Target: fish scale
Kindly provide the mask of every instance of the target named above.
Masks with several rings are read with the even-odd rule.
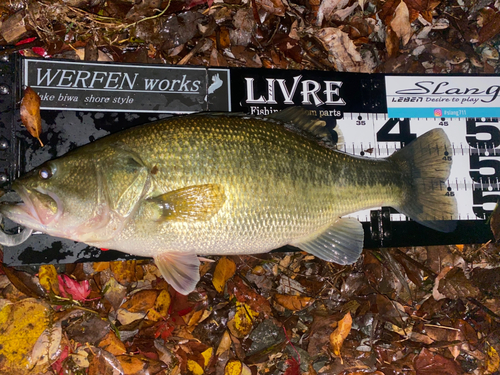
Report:
[[[186,294],[193,290],[199,277],[197,255],[250,254],[266,252],[285,245],[294,245],[325,260],[345,264],[354,263],[361,253],[364,235],[361,224],[356,219],[340,217],[363,209],[385,205],[395,207],[423,224],[442,231],[451,231],[447,223],[426,220],[429,215],[448,217],[456,209],[454,199],[425,191],[421,182],[428,178],[448,178],[451,161],[441,157],[449,143],[444,132],[432,131],[387,159],[373,159],[354,157],[325,146],[324,134],[321,143],[303,130],[318,126],[318,120],[307,116],[301,108],[292,108],[266,118],[224,114],[202,114],[168,119],[124,131],[99,140],[43,165],[16,181],[13,185],[26,202],[20,206],[1,206],[0,213],[21,224],[46,233],[137,255],[153,257],[166,280],[179,291]],[[54,206],[61,215],[54,220]]]

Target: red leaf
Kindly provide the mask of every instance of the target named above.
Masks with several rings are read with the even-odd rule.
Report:
[[[438,374],[443,375],[457,375],[462,373],[461,369],[457,362],[450,359],[444,357],[438,354],[434,354],[430,351],[428,349],[424,348],[415,360],[415,367],[417,375],[434,375]]]
[[[69,353],[69,346],[65,346],[61,353],[59,357],[51,366],[54,372],[55,373],[59,375],[60,374],[62,374],[63,370],[63,368],[62,368],[64,360],[68,357]]]
[[[291,358],[286,360],[286,362],[288,366],[286,370],[284,375],[300,375],[300,365],[298,361],[294,358],[293,357]]]
[[[15,44],[15,46],[17,46],[25,44],[30,43],[36,40],[36,37],[29,37],[31,38],[27,38],[20,41]]]
[[[59,286],[60,290],[62,296],[66,298],[69,296],[74,300],[79,301],[85,301],[91,291],[90,286],[88,280],[86,280],[79,282],[71,278],[66,275],[58,275]]]

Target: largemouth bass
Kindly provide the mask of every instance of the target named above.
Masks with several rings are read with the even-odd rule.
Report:
[[[0,207],[0,213],[23,226],[52,235],[141,256],[153,257],[164,278],[180,293],[187,294],[194,290],[199,279],[199,255],[218,255],[263,253],[286,245],[293,245],[324,260],[349,265],[356,261],[362,252],[364,235],[362,226],[356,219],[340,217],[364,209],[390,205],[420,223],[436,230],[447,232],[454,230],[452,221],[457,211],[455,199],[436,187],[448,178],[451,166],[451,146],[445,134],[441,129],[432,130],[386,159],[372,159],[352,156],[335,150],[309,136],[309,132],[324,134],[318,127],[318,119],[308,117],[302,109],[292,108],[267,117],[254,117],[226,114],[205,114],[171,118],[127,130],[104,138],[70,152],[64,156],[45,163],[15,181],[12,186],[24,202],[20,204],[6,203]]]

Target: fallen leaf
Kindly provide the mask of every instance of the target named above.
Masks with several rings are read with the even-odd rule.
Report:
[[[323,45],[328,52],[328,60],[335,65],[336,69],[341,72],[359,72],[370,73],[374,67],[369,66],[362,57],[354,43],[349,37],[349,35],[337,28],[329,27],[318,30],[315,35]]]
[[[44,146],[40,138],[42,130],[41,123],[40,106],[41,100],[38,94],[29,86],[25,89],[23,98],[21,102],[21,106],[20,111],[22,124],[25,126],[29,133],[39,141],[41,146]]]
[[[28,298],[14,304],[6,305],[0,312],[0,373],[7,374],[27,374],[32,366],[29,362],[29,357],[35,344],[41,335],[47,328],[49,323],[46,317],[51,308],[45,304],[34,299]]]
[[[243,363],[239,360],[235,359],[230,359],[227,363],[224,369],[224,375],[251,375],[252,373],[250,369]]]
[[[127,286],[131,283],[137,281],[136,272],[136,260],[131,260],[129,261],[116,261],[110,262],[110,267],[114,277],[121,285]]]
[[[342,358],[340,352],[344,341],[349,334],[352,326],[352,317],[349,311],[338,323],[337,328],[330,335],[330,342],[334,355],[341,358],[341,364],[343,362]]]
[[[30,297],[44,297],[46,294],[46,292],[37,279],[33,277],[29,274],[25,272],[19,271],[11,267],[7,267],[0,262],[0,269],[8,278],[11,283],[21,292]]]
[[[78,301],[85,301],[91,291],[88,279],[79,282],[66,275],[57,275],[58,280],[59,290],[62,297],[69,298]]]
[[[135,293],[125,302],[121,305],[117,312],[117,317],[120,322],[124,325],[131,323],[136,320],[144,318],[150,309],[152,309],[156,301],[156,299],[159,293],[157,290],[142,290],[136,293]]]
[[[238,338],[243,338],[252,331],[253,325],[253,317],[258,316],[258,313],[252,310],[250,306],[245,303],[237,303],[235,315],[233,319],[229,321],[227,325],[229,329],[234,336]]]
[[[168,314],[169,309],[171,301],[171,297],[167,290],[162,290],[157,297],[153,307],[149,310],[147,316],[149,320],[157,321],[165,318]]]
[[[416,375],[457,375],[462,373],[461,369],[457,363],[450,359],[444,357],[438,354],[434,354],[427,349],[425,347],[415,359],[415,365]]]
[[[98,346],[99,347],[103,349],[116,356],[126,354],[126,350],[125,346],[122,341],[121,342],[113,331],[110,331],[100,342]]]
[[[402,0],[395,10],[394,17],[391,22],[390,25],[392,29],[396,34],[401,41],[403,46],[407,44],[410,39],[412,34],[412,30],[409,18],[409,13],[408,8],[405,2]]]
[[[220,293],[222,293],[228,280],[235,274],[236,268],[235,262],[226,257],[222,257],[217,263],[214,274],[212,282],[216,290]]]
[[[439,300],[445,298],[455,299],[459,298],[476,297],[480,294],[479,289],[474,286],[471,281],[467,279],[462,269],[455,267],[447,267],[439,274],[435,281],[435,285],[433,291],[433,295],[436,300]]]
[[[51,291],[57,295],[60,295],[59,288],[58,277],[57,272],[54,265],[40,265],[39,271],[38,278],[39,276],[39,281],[42,286],[47,292]]]
[[[498,11],[494,11],[490,17],[487,17],[487,22],[485,22],[479,31],[478,44],[482,44],[490,40],[500,32],[500,14]]]
[[[117,356],[116,357],[123,369],[123,374],[126,375],[134,375],[140,373],[146,366],[146,362],[145,362],[134,356],[123,355]]]
[[[127,288],[122,285],[116,281],[112,276],[103,287],[104,292],[104,297],[113,307],[115,311],[117,311],[127,294]]]
[[[265,316],[269,316],[273,314],[271,308],[269,301],[265,297],[258,293],[247,285],[245,283],[239,276],[235,276],[233,279],[228,282],[228,291],[233,294],[239,302],[246,303],[255,311],[264,313]]]
[[[131,312],[138,312],[145,313],[154,306],[158,295],[158,290],[146,289],[148,290],[141,290],[135,293],[125,302],[119,308],[127,310]]]
[[[32,366],[38,366],[43,365],[49,362],[49,360],[54,360],[58,352],[61,341],[62,335],[62,330],[61,323],[57,322],[53,327],[49,327],[44,330],[33,347],[31,354],[30,361]]]
[[[492,346],[488,345],[486,364],[486,370],[485,374],[492,374],[498,371],[500,367],[500,357],[497,351]]]
[[[495,240],[497,243],[500,239],[500,205],[497,203],[494,209],[489,218],[489,220],[490,228],[493,234]]]
[[[301,374],[300,369],[300,365],[298,361],[293,357],[286,360],[286,363],[288,366],[284,374],[285,375],[299,375]]]
[[[290,295],[276,294],[274,297],[277,303],[289,310],[295,311],[301,310],[311,304],[313,300],[311,297],[296,295]]]
[[[214,348],[210,347],[209,348],[202,352],[201,355],[203,356],[204,360],[204,366],[207,367],[212,357],[213,353],[213,349]]]
[[[232,341],[228,330],[225,330],[217,350],[216,355],[219,356],[223,353],[229,350],[231,346]]]
[[[192,360],[188,360],[187,363],[187,369],[194,375],[202,375],[204,374],[204,370],[203,369],[196,361]]]

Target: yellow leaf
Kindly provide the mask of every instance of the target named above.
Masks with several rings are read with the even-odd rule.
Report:
[[[137,281],[136,272],[136,260],[130,260],[128,261],[116,261],[110,262],[110,267],[115,279],[122,285],[126,286],[133,282]]]
[[[59,285],[57,276],[57,272],[54,265],[42,265],[39,269],[39,281],[43,288],[48,292],[53,291],[57,295],[59,295]]]
[[[497,351],[491,346],[489,346],[488,349],[487,353],[488,357],[486,361],[486,373],[488,374],[492,374],[498,371],[498,370],[500,366],[500,357]]]
[[[167,316],[171,301],[170,295],[167,290],[162,290],[156,299],[154,307],[150,309],[147,316],[149,320],[157,321]]]
[[[188,360],[187,363],[187,367],[190,372],[194,375],[202,375],[204,374],[204,370],[203,369],[196,361],[192,360]]]
[[[93,264],[93,268],[95,272],[100,272],[105,270],[109,268],[110,264],[110,262],[96,262],[94,263]]]
[[[334,355],[341,358],[341,363],[343,363],[340,353],[343,342],[350,332],[352,325],[352,317],[349,311],[338,323],[338,325],[334,332],[330,336],[330,342]]]
[[[297,311],[303,309],[311,303],[312,299],[311,297],[302,296],[296,295],[288,295],[276,294],[275,297],[277,303],[289,310],[293,311]]]
[[[219,293],[223,292],[225,286],[227,281],[235,274],[236,270],[236,266],[234,262],[230,259],[226,257],[222,257],[217,263],[214,274],[212,282],[215,288]]]
[[[225,367],[224,374],[225,375],[240,375],[242,371],[242,365],[241,361],[235,359],[231,359],[233,360],[228,361]]]
[[[14,304],[6,305],[0,312],[0,373],[5,374],[23,374],[28,373],[31,366],[28,359],[36,342],[40,336],[48,326],[48,321],[47,317],[50,307],[34,299],[28,298]]]
[[[204,365],[205,367],[208,366],[209,363],[213,353],[213,348],[209,347],[211,348],[206,349],[205,351],[201,353],[204,359]]]
[[[251,332],[253,325],[253,317],[258,316],[258,312],[254,312],[248,304],[244,303],[238,303],[236,307],[236,312],[234,318],[228,322],[228,327],[231,332],[234,336],[238,338],[242,338]]]
[[[226,330],[224,333],[222,338],[220,342],[217,350],[216,355],[219,356],[226,351],[230,349],[232,342],[229,332],[229,331]]]

